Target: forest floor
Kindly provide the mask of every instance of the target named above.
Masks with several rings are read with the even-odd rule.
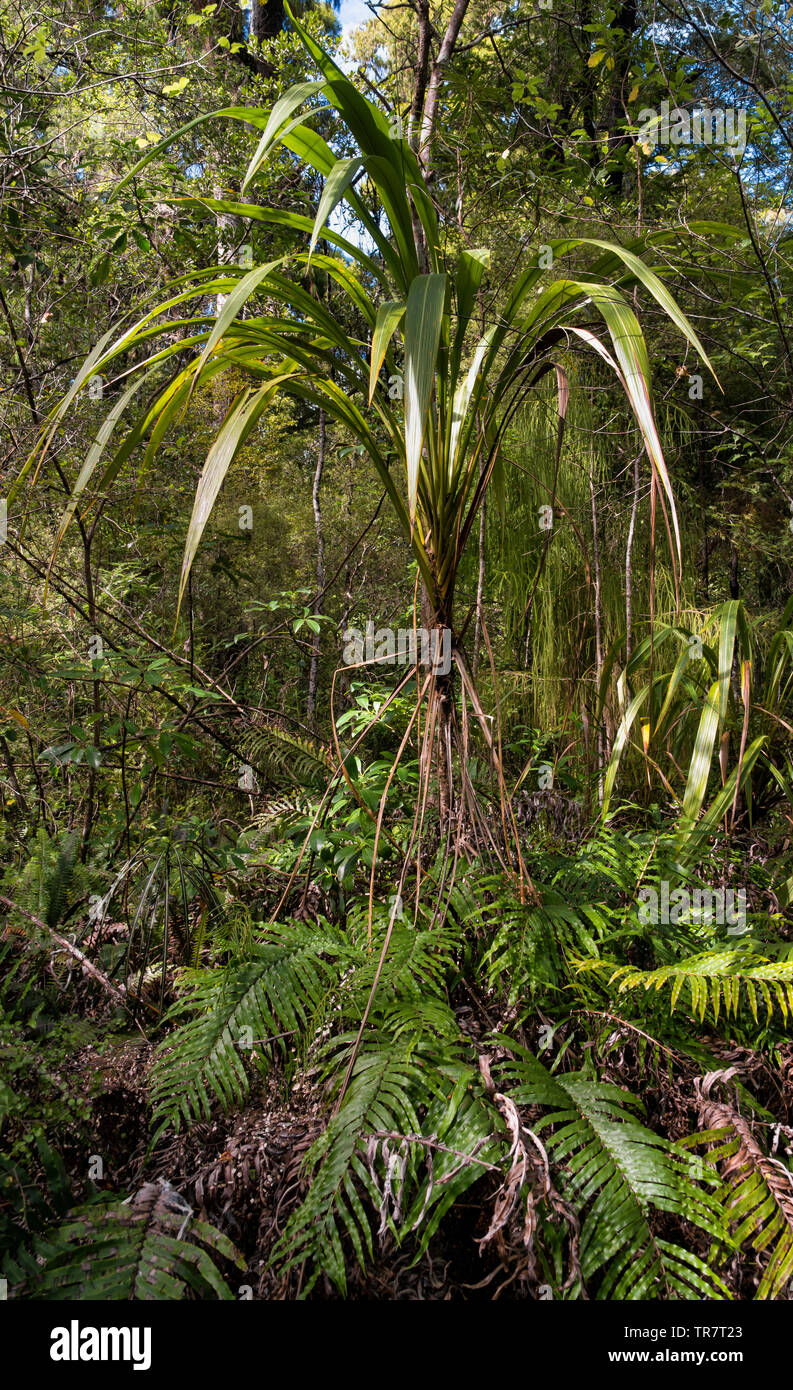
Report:
[[[253,1085],[248,1104],[152,1144],[147,1086],[155,1048],[144,1039],[129,1038],[79,1050],[72,1058],[73,1077],[89,1105],[91,1136],[104,1157],[107,1191],[135,1191],[152,1180],[168,1183],[190,1202],[197,1217],[211,1222],[230,1238],[248,1261],[245,1271],[232,1277],[254,1299],[293,1300],[300,1296],[303,1272],[299,1267],[282,1276],[270,1267],[269,1257],[289,1218],[305,1197],[309,1185],[301,1170],[307,1151],[326,1125],[327,1105],[320,1086],[304,1073],[290,1089],[277,1069]],[[399,1249],[388,1234],[377,1243],[377,1258],[364,1272],[350,1259],[347,1298],[392,1301],[487,1301],[536,1297],[536,1275],[525,1260],[515,1260],[522,1232],[508,1230],[485,1250],[480,1246],[490,1223],[499,1182],[497,1173],[478,1182],[466,1200],[455,1203],[427,1251],[417,1262],[411,1249]],[[661,1066],[649,1073],[630,1026],[615,1018],[615,1038],[620,1044],[607,1069],[611,1080],[643,1096],[650,1125],[661,1125],[670,1138],[683,1138],[691,1129],[691,1077]],[[736,1067],[757,1100],[788,1127],[793,1126],[793,1042],[779,1049],[779,1066],[756,1051],[704,1033],[701,1040],[725,1068]],[[726,1275],[738,1298],[754,1297],[750,1268],[737,1254]],[[467,989],[458,1006],[472,1037],[486,1034],[490,1020],[471,1005],[472,993]],[[686,1238],[679,1221],[656,1212],[652,1226],[664,1239]],[[65,1145],[63,1156],[75,1182],[85,1147],[71,1154]],[[313,1298],[341,1298],[326,1277],[314,1288]],[[707,1260],[706,1238],[696,1253]]]

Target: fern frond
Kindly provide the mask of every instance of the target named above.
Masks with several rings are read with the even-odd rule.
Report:
[[[74,831],[65,838],[54,867],[45,884],[45,891],[47,902],[46,921],[49,928],[56,929],[68,906],[68,893],[74,871],[79,845],[79,832]]]
[[[400,1188],[416,1197],[403,1229],[409,1232],[420,1223],[434,1195],[437,1210],[423,1235],[427,1241],[447,1207],[487,1169],[480,1164],[463,1164],[463,1180],[447,1190],[437,1184],[442,1175],[448,1180],[460,1159],[445,1150],[440,1154],[435,1183],[416,1189],[419,1169],[426,1159],[426,1150],[416,1141],[428,1132],[418,1117],[424,1107],[447,1141],[448,1151],[455,1147],[448,1139],[452,1119],[463,1109],[471,1111],[467,1090],[474,1073],[470,1067],[449,1087],[450,1074],[438,1067],[439,1051],[433,1040],[372,1030],[361,1047],[341,1108],[306,1155],[306,1166],[313,1175],[307,1198],[290,1219],[271,1257],[285,1271],[307,1259],[312,1272],[304,1293],[309,1292],[320,1272],[325,1272],[342,1293],[347,1291],[343,1241],[347,1236],[361,1268],[373,1257],[373,1237],[367,1207],[379,1212],[382,1230],[387,1225],[397,1233],[388,1211],[388,1188],[379,1184],[372,1164],[383,1136],[395,1136],[402,1144]],[[337,1039],[333,1049],[333,1068],[339,1075],[354,1043],[354,1034]],[[462,1145],[487,1138],[493,1123],[483,1131],[481,1125],[465,1135],[461,1124],[454,1139]],[[454,1052],[448,1053],[449,1068],[454,1069]],[[479,1107],[475,1115],[481,1123],[484,1107]]]
[[[760,1254],[771,1253],[760,1280],[756,1296],[758,1300],[776,1299],[793,1277],[793,1173],[778,1159],[766,1155],[755,1139],[747,1122],[735,1106],[712,1098],[711,1091],[716,1084],[730,1080],[735,1072],[733,1068],[708,1074],[697,1082],[699,1120],[704,1130],[685,1141],[694,1146],[709,1145],[703,1160],[721,1174],[723,1185],[720,1194],[736,1246],[749,1245]]]
[[[521,998],[528,1002],[544,986],[557,984],[566,973],[565,952],[574,949],[599,952],[586,912],[571,906],[553,889],[543,887],[535,877],[533,886],[541,901],[521,903],[513,877],[501,872],[494,872],[476,862],[467,866],[449,893],[443,914],[446,925],[453,923],[459,932],[460,943],[469,946],[479,936],[487,946],[478,964],[491,988],[507,986],[511,1005]]]
[[[721,1215],[716,1199],[695,1180],[696,1169],[686,1151],[649,1130],[638,1117],[642,1104],[626,1091],[578,1072],[552,1075],[530,1053],[504,1038],[514,1058],[503,1066],[502,1088],[519,1105],[540,1105],[549,1111],[533,1128],[546,1132],[545,1144],[561,1190],[583,1216],[580,1240],[580,1265],[585,1287],[597,1280],[597,1299],[707,1298],[728,1299],[727,1287],[694,1253],[657,1236],[649,1218],[653,1210],[677,1215],[717,1238],[725,1236]]]
[[[117,1201],[91,1204],[73,1213],[61,1226],[47,1235],[48,1255],[29,1293],[34,1299],[119,1300],[173,1300],[185,1298],[189,1288],[205,1299],[231,1300],[235,1297],[208,1251],[230,1261],[243,1270],[245,1261],[226,1236],[206,1222],[190,1221],[191,1207],[166,1183],[148,1184],[136,1196],[132,1205]]]
[[[221,969],[184,972],[189,992],[170,1008],[167,1019],[179,1025],[157,1052],[152,1073],[151,1090],[156,1120],[161,1121],[158,1132],[172,1124],[175,1129],[211,1114],[213,1102],[228,1108],[242,1103],[249,1091],[249,1075],[243,1060],[255,1044],[258,1056],[266,1055],[266,1040],[288,1033],[302,1033],[321,1008],[350,951],[342,933],[327,926],[275,925],[252,948],[251,959]]]
[[[773,961],[742,948],[734,948],[702,953],[652,970],[643,970],[613,962],[588,960],[576,962],[578,969],[608,972],[608,985],[619,981],[618,994],[641,987],[658,990],[671,983],[670,1012],[673,1012],[684,988],[692,1016],[702,1021],[709,1006],[717,1022],[722,1006],[727,1016],[736,1016],[743,999],[747,1003],[756,1022],[758,1022],[758,1003],[765,1007],[767,1020],[771,1020],[776,1004],[786,1023],[789,1009],[793,1015],[793,961]]]
[[[575,857],[563,857],[554,881],[564,893],[576,898],[618,893],[634,896],[638,879],[646,880],[651,867],[658,868],[666,844],[662,836],[626,835],[610,826],[606,828],[599,827],[593,835],[580,846]]]
[[[378,997],[382,1004],[397,998],[426,1000],[428,994],[445,996],[450,972],[455,971],[455,952],[461,948],[464,936],[461,926],[451,918],[433,923],[433,914],[430,907],[420,902],[417,921],[414,927],[412,908],[408,907],[393,922],[388,952],[382,971]],[[359,901],[350,907],[347,918],[349,938],[359,949],[360,957],[351,987],[356,1002],[362,1011],[378,968],[380,953],[377,947],[384,937],[391,914],[391,908],[377,902],[373,915],[372,950],[367,949],[368,927],[368,901]]]
[[[467,1063],[454,1060],[441,1065],[439,1071],[444,1083],[442,1093],[428,1106],[423,1119],[423,1136],[429,1136],[424,1165],[412,1205],[398,1234],[400,1239],[415,1231],[418,1237],[416,1260],[424,1253],[444,1216],[463,1194],[490,1170],[504,1164],[509,1157],[500,1116],[482,1094],[480,1073]]]
[[[502,982],[508,986],[510,1003],[534,997],[542,987],[557,984],[565,974],[566,957],[569,952],[585,949],[597,958],[600,949],[592,927],[596,912],[595,904],[586,909],[573,908],[552,890],[534,884],[542,899],[539,905],[520,904],[513,895],[504,902],[497,900],[492,909],[494,922],[498,924],[483,962],[491,988]]]
[[[34,1146],[41,1169],[41,1176],[37,1176],[4,1154],[0,1155],[0,1273],[13,1287],[38,1274],[39,1266],[37,1258],[41,1242],[42,1232],[62,1218],[72,1204],[73,1198],[70,1182],[61,1156],[39,1135]]]
[[[334,766],[334,760],[329,750],[317,741],[273,724],[269,724],[249,735],[245,741],[244,746],[252,764],[267,774],[276,786],[292,785],[313,789],[324,789]]]
[[[267,841],[288,836],[295,827],[313,819],[314,810],[309,797],[296,794],[290,796],[279,796],[269,800],[267,807],[254,816],[252,824],[255,831],[257,841]]]

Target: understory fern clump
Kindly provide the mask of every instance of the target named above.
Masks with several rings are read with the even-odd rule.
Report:
[[[20,870],[10,869],[2,878],[2,892],[13,896],[14,904],[23,911],[19,914],[11,910],[11,921],[21,929],[30,931],[30,917],[24,914],[33,914],[53,930],[61,923],[75,900],[86,892],[89,880],[86,871],[79,861],[80,837],[76,830],[52,840],[44,829],[40,829],[31,843],[26,861]]]
[[[770,1125],[774,1115],[753,1092],[755,1074],[719,1070],[719,1051],[753,1039],[769,1057],[782,1058],[793,1013],[793,965],[785,938],[757,914],[751,932],[735,945],[718,923],[645,924],[635,909],[639,886],[660,883],[676,866],[645,837],[620,836],[616,850],[603,831],[576,859],[534,847],[528,878],[476,861],[452,865],[444,852],[395,884],[386,871],[372,873],[373,892],[350,896],[334,914],[299,912],[261,923],[246,905],[247,934],[174,971],[172,994],[147,1082],[152,1125],[144,1166],[228,1114],[230,1122],[275,1093],[309,1095],[312,1119],[265,1257],[254,1260],[295,1297],[347,1296],[390,1259],[412,1268],[462,1238],[486,1282],[528,1298],[619,1300],[732,1300],[737,1251],[747,1270],[742,1297],[787,1298],[793,1279],[793,1176],[783,1147],[770,1151],[754,1120]],[[27,1174],[18,1163],[7,1176],[19,1199],[2,1226],[9,1280],[32,1298],[230,1299],[229,1270],[247,1268],[253,1254],[238,1251],[235,1197],[198,1214],[170,1181],[148,1182],[127,1202],[98,1192],[76,1207],[46,1143]],[[710,1029],[701,1041],[686,1033],[684,1014]],[[736,1098],[713,1098],[717,1083],[736,1082]],[[665,1101],[664,1119],[646,1099],[654,1087]]]
[[[307,1260],[311,1271],[306,1293],[321,1272],[327,1274],[340,1291],[346,1291],[344,1240],[346,1236],[362,1269],[374,1258],[373,1215],[377,1217],[379,1237],[388,1231],[398,1239],[422,1226],[423,1249],[446,1209],[479,1177],[503,1146],[493,1129],[496,1118],[468,1094],[474,1073],[447,1037],[442,1045],[430,1036],[419,1042],[403,1028],[397,1036],[385,1029],[371,1032],[359,1052],[343,1102],[306,1157],[311,1180],[308,1196],[289,1222],[272,1256],[286,1270]],[[333,1057],[334,1075],[341,1076],[355,1040],[353,1034],[338,1038]]]
[[[354,954],[342,933],[326,924],[316,928],[295,924],[288,927],[273,927],[252,944],[250,958],[216,970],[184,971],[186,992],[170,1011],[170,1020],[179,1026],[159,1050],[153,1074],[151,1093],[156,1121],[179,1128],[211,1113],[213,1103],[241,1104],[249,1091],[251,1054],[267,1059],[276,1047],[283,1053],[285,1039],[302,1033],[317,1019],[339,976],[339,966]]]
[[[606,956],[623,937],[624,907],[607,892],[588,900],[565,897],[555,888],[535,888],[521,900],[513,881],[484,867],[468,867],[445,891],[441,912],[430,888],[443,881],[441,860],[428,871],[424,896],[406,882],[402,894],[352,902],[343,923],[288,921],[258,927],[248,955],[220,969],[182,972],[183,993],[168,1017],[174,1027],[158,1050],[150,1092],[159,1135],[245,1103],[256,1075],[274,1066],[292,1077],[310,1073],[328,1119],[302,1163],[307,1194],[290,1215],[269,1257],[283,1278],[300,1270],[300,1297],[308,1296],[323,1276],[344,1295],[354,1266],[361,1276],[391,1248],[403,1248],[414,1262],[420,1260],[465,1192],[483,1211],[480,1251],[497,1241],[504,1267],[530,1292],[545,1283],[559,1299],[730,1299],[724,1263],[749,1234],[724,1207],[717,1168],[694,1157],[683,1142],[650,1126],[637,1093],[610,1078],[606,1048],[598,1075],[600,1017],[608,1017],[619,1037],[619,1003],[645,984],[653,995],[670,981],[676,1001],[688,978],[707,979],[714,1024],[734,1016],[741,989],[771,1005],[772,1022],[787,1019],[789,965],[761,960],[744,947],[712,954],[696,976],[689,959],[643,972]],[[789,1274],[784,1244],[757,1295],[778,1294]],[[688,1130],[696,1117],[696,1084],[690,1060]],[[611,988],[605,1016],[592,972]],[[644,1046],[660,1055],[665,1043],[640,1030]],[[524,1039],[543,1020],[534,1048]],[[565,1044],[549,1045],[557,1030]]]

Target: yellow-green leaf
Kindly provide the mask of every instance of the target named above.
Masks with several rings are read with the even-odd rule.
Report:
[[[386,301],[379,306],[372,339],[370,361],[369,394],[368,398],[370,405],[373,398],[381,368],[392,337],[405,314],[405,304],[400,301]]]

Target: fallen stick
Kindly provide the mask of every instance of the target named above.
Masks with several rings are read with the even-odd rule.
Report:
[[[85,972],[98,982],[103,988],[125,1004],[127,992],[124,985],[114,985],[78,948],[36,916],[6,897],[0,894],[0,902],[18,912],[37,926],[49,933],[53,940],[79,962]]]

